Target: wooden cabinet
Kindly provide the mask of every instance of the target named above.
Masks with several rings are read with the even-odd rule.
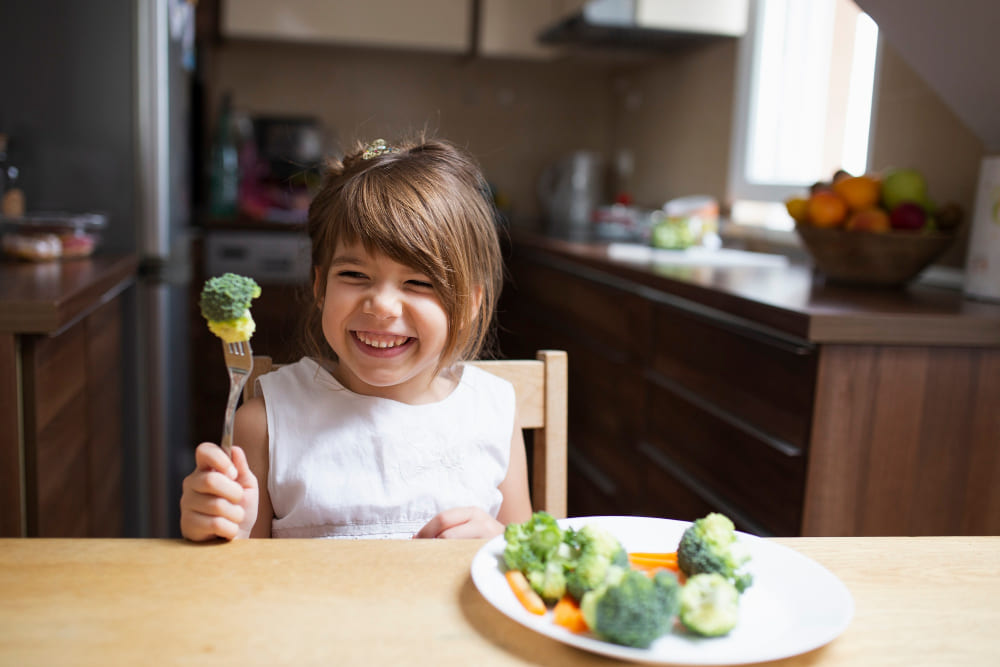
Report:
[[[54,265],[0,264],[2,313],[0,317],[0,486],[3,496],[0,506],[0,536],[111,537],[123,535],[122,302],[119,294],[133,283],[137,264],[133,257],[110,257]]]
[[[1000,415],[1000,306],[963,303],[960,295],[931,291],[867,292],[807,285],[810,276],[787,268],[778,273],[702,271],[717,282],[664,278],[652,269],[615,263],[590,246],[530,239],[514,245],[508,256],[509,279],[498,315],[503,356],[520,356],[538,348],[562,348],[569,352],[569,515],[638,514],[691,520],[713,510],[726,512],[741,529],[766,536],[992,534],[1000,533],[1000,456],[996,446]],[[733,294],[754,285],[775,287],[759,301]],[[927,329],[938,332],[933,344],[924,336]]]
[[[121,335],[121,300],[114,300],[98,307],[79,322],[54,337],[28,337],[22,341],[22,363],[28,535],[43,537],[111,537],[122,535],[122,524]]]
[[[559,56],[565,52],[564,48],[541,44],[538,40],[538,35],[561,18],[571,14],[585,4],[584,0],[482,0],[480,7],[477,54],[486,57],[545,60]]]
[[[580,266],[551,262],[531,253],[515,253],[508,262],[512,280],[505,294],[500,314],[503,354],[511,356],[550,346],[568,350],[570,361],[570,514],[650,514],[692,520],[712,508],[724,511],[745,528],[767,534],[798,534],[806,473],[804,455],[816,367],[815,349],[805,341],[795,344],[683,307],[683,299],[669,305],[649,297],[637,286]]]
[[[470,0],[422,0],[418,2],[401,2],[397,0],[367,0],[360,2],[353,0],[230,0],[222,3],[221,32],[225,37],[336,44],[342,45],[399,48],[462,53],[470,51],[472,28],[472,5]]]

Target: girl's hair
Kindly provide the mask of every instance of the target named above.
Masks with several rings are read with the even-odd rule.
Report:
[[[386,145],[380,142],[359,146],[343,159],[328,162],[322,186],[309,207],[307,228],[311,243],[313,271],[319,273],[317,300],[321,303],[326,291],[326,279],[337,244],[361,244],[368,252],[379,253],[428,275],[447,315],[448,333],[438,369],[479,356],[491,341],[492,322],[503,279],[503,266],[496,225],[496,215],[484,178],[471,155],[440,139],[420,141]],[[314,302],[303,328],[303,351],[310,356],[330,358],[336,357],[323,336],[320,310]],[[476,294],[481,294],[477,309]]]

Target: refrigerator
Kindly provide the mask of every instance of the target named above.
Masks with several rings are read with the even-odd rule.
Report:
[[[10,136],[9,160],[17,163],[29,210],[102,211],[109,217],[99,252],[134,252],[140,257],[140,278],[125,296],[123,435],[124,535],[134,537],[178,536],[178,504],[182,479],[193,464],[193,446],[188,435],[190,271],[188,252],[192,230],[192,121],[194,6],[183,0],[46,0],[42,2],[0,1],[0,92],[0,130]]]

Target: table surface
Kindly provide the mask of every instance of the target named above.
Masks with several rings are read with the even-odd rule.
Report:
[[[528,630],[497,611],[481,596],[470,578],[469,567],[483,540],[389,541],[261,540],[196,545],[177,540],[0,539],[0,665],[110,664],[351,664],[520,665],[609,664],[609,660],[562,644]],[[855,600],[855,615],[848,629],[828,646],[769,665],[996,665],[1000,651],[1000,537],[890,537],[884,538],[774,538],[827,567],[847,585]]]

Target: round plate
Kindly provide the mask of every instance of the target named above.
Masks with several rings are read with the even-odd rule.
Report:
[[[471,574],[474,584],[485,598],[502,613],[534,631],[575,647],[624,660],[662,664],[693,665],[734,665],[786,658],[817,648],[831,641],[845,630],[853,615],[854,605],[852,597],[844,584],[826,568],[796,551],[745,533],[737,532],[738,539],[747,545],[751,555],[750,570],[755,582],[741,597],[740,622],[728,636],[717,638],[697,638],[673,632],[654,642],[648,649],[626,647],[599,640],[588,634],[574,634],[553,623],[550,612],[544,616],[531,615],[517,601],[503,575],[502,554],[505,544],[503,536],[492,539],[478,551],[471,565]],[[593,516],[559,520],[560,526],[578,528],[589,523],[601,525],[617,536],[627,551],[666,552],[675,551],[681,535],[691,523],[666,519],[624,516]]]

